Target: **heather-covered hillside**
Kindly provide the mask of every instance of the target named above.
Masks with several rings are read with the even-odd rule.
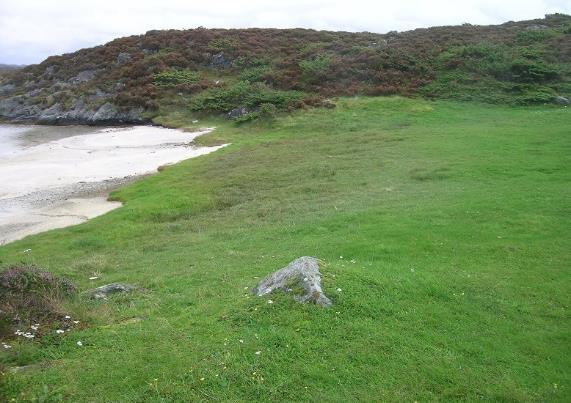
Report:
[[[152,118],[162,106],[173,105],[202,113],[226,114],[238,120],[254,119],[262,115],[309,106],[331,106],[329,98],[340,95],[388,95],[395,94],[515,104],[564,103],[571,94],[571,16],[556,14],[543,19],[507,23],[495,26],[473,26],[468,24],[383,34],[315,31],[303,29],[248,29],[238,30],[206,29],[151,31],[143,35],[117,39],[105,45],[49,58],[40,64],[0,75],[0,117],[9,120],[26,120],[50,123],[102,123],[141,122]]]

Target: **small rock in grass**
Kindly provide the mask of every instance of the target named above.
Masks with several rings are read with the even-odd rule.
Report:
[[[129,292],[137,288],[134,286],[129,284],[119,283],[111,283],[88,291],[88,294],[94,299],[105,299],[109,296],[113,294]]]

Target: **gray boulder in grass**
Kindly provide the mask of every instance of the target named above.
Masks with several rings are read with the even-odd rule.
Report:
[[[563,105],[566,106],[570,104],[570,102],[568,98],[561,96],[557,96],[554,98],[554,102],[559,105]]]
[[[129,292],[137,288],[134,286],[129,284],[119,283],[111,283],[88,291],[89,296],[94,299],[105,299],[109,296],[115,294]]]
[[[321,274],[319,271],[319,262],[317,258],[304,256],[293,261],[285,267],[271,274],[259,282],[257,286],[253,289],[253,293],[258,296],[262,296],[271,293],[277,289],[293,293],[295,300],[301,303],[308,302],[313,302],[318,305],[326,307],[332,305],[331,301],[323,292],[321,288]]]

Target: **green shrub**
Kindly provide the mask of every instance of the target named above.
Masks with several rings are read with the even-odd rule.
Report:
[[[305,95],[300,91],[284,90],[279,90],[271,88],[264,84],[260,83],[255,83],[251,85],[246,101],[246,106],[256,107],[262,104],[272,104],[281,109],[300,106],[300,105]]]
[[[302,71],[302,79],[308,82],[312,83],[317,81],[325,77],[331,65],[331,56],[324,54],[322,54],[317,56],[311,60],[302,60],[299,64]]]
[[[269,66],[269,60],[263,57],[259,57],[251,55],[245,56],[240,56],[233,60],[233,66],[239,69],[245,69],[255,67]]]
[[[473,100],[496,103],[537,104],[549,102],[553,96],[553,90],[542,85],[556,80],[566,73],[557,65],[547,62],[544,46],[537,45],[509,47],[501,44],[479,43],[450,49],[440,55],[439,60],[439,73],[433,82],[421,89],[421,93],[431,97],[440,97],[465,100]]]
[[[271,103],[264,103],[260,105],[259,111],[260,117],[266,119],[270,120],[275,119],[277,111],[277,109],[275,105]]]
[[[528,45],[544,41],[552,37],[556,34],[554,31],[547,29],[537,29],[535,30],[529,30],[523,31],[518,33],[516,37],[516,43],[523,45]]]
[[[486,43],[477,44],[462,46],[450,49],[442,53],[439,58],[439,62],[441,70],[452,70],[456,69],[471,73],[490,75],[497,78],[508,76],[510,55],[511,51],[506,46]]]
[[[521,95],[515,96],[515,103],[522,105],[527,105],[544,104],[551,103],[556,94],[551,88],[545,87],[525,87],[521,88]]]
[[[510,66],[510,71],[513,81],[520,82],[540,83],[552,80],[558,78],[558,71],[554,68],[541,61],[535,61],[523,58],[518,59],[513,61]]]
[[[182,85],[195,84],[200,80],[200,76],[197,72],[187,69],[183,69],[181,70],[168,70],[155,74],[153,78],[153,82],[156,86],[161,87],[173,87],[178,85]]]
[[[257,66],[259,67],[254,67],[246,69],[239,74],[238,79],[242,81],[246,81],[251,83],[263,81],[264,77],[270,70],[270,66]]]
[[[240,81],[230,86],[214,88],[202,92],[193,97],[190,107],[192,111],[204,111],[227,112],[239,106],[244,106],[250,109],[255,109],[264,104],[272,104],[277,109],[283,109],[301,106],[304,95],[302,92],[296,91],[277,90],[269,87],[262,83],[252,83],[245,81]]]
[[[540,49],[541,48],[533,47],[522,47],[518,49],[519,56],[524,58],[532,60],[542,60],[545,56],[545,52]]]
[[[250,86],[250,84],[242,81],[228,87],[220,87],[214,88],[204,91],[193,97],[190,107],[192,111],[211,111],[226,112],[240,105],[241,102],[247,97]]]
[[[211,50],[221,52],[219,51],[231,50],[237,47],[238,45],[236,41],[231,38],[216,38],[208,43],[208,46]]]

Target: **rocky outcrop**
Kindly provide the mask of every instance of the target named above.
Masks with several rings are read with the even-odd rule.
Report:
[[[140,114],[143,112],[143,108],[135,108],[124,110],[119,109],[118,107],[113,104],[108,102],[104,104],[89,118],[92,123],[103,122],[136,123],[142,123],[144,119],[140,118]]]
[[[117,283],[111,283],[88,291],[87,295],[94,299],[107,299],[111,295],[121,293],[126,293],[134,290],[137,288],[134,286],[129,284]]]
[[[321,275],[319,271],[319,262],[317,258],[304,256],[292,261],[289,265],[271,274],[259,282],[257,286],[253,289],[253,293],[258,296],[263,296],[278,290],[282,290],[293,294],[294,299],[300,303],[311,302],[324,307],[332,305],[331,301],[323,292],[321,288]]]
[[[130,61],[131,60],[131,56],[129,53],[125,52],[120,52],[117,57],[116,61],[117,65],[121,65],[126,63]]]
[[[138,124],[147,122],[141,115],[144,108],[120,108],[110,102],[102,102],[106,98],[103,92],[96,93],[87,100],[83,98],[77,98],[70,106],[66,108],[60,103],[55,103],[48,107],[37,104],[33,104],[31,99],[23,95],[16,96],[0,100],[0,117],[14,121],[19,122],[27,121],[45,124],[85,124],[89,125],[110,124]]]
[[[244,106],[233,109],[227,113],[226,114],[226,118],[229,119],[234,119],[239,118],[246,115],[251,112]]]
[[[210,67],[216,69],[226,69],[232,66],[232,63],[225,57],[223,52],[221,52],[210,56]]]
[[[2,117],[14,120],[34,120],[38,118],[42,111],[40,107],[36,105],[29,104],[26,97],[22,96],[16,96],[0,100],[0,117]]]
[[[11,83],[6,83],[8,84],[0,85],[0,95],[7,95],[13,92],[16,88],[16,86],[15,85]]]
[[[24,122],[46,124],[75,124],[96,125],[141,124],[148,123],[148,119],[142,117],[144,107],[121,107],[114,103],[116,97],[124,88],[124,84],[118,81],[114,87],[110,87],[107,83],[99,81],[101,74],[105,74],[105,70],[100,68],[80,69],[66,78],[61,75],[58,69],[50,65],[32,74],[26,74],[26,80],[15,81],[13,76],[0,77],[0,119],[16,122]],[[131,59],[131,54],[124,52],[117,54],[117,64],[128,63]]]
[[[97,72],[98,71],[92,70],[84,70],[86,71],[82,71],[75,76],[69,79],[68,82],[72,84],[78,84],[87,82],[93,80]]]
[[[561,96],[556,96],[553,101],[557,104],[560,105],[566,106],[570,104],[570,102],[568,98]]]

